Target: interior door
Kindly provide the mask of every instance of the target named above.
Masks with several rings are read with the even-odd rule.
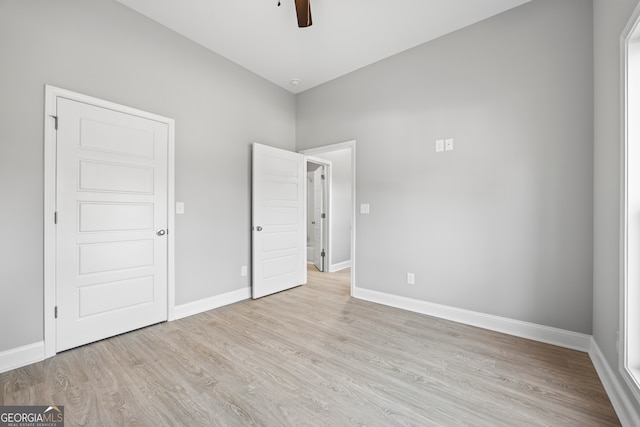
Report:
[[[57,136],[56,257],[56,352],[167,320],[167,244],[166,230],[168,207],[168,124],[58,97],[57,102],[58,126]]]
[[[252,297],[255,299],[291,288],[306,283],[306,226],[304,210],[304,187],[305,183],[304,168],[304,155],[258,144],[253,144],[252,179],[252,280]]]
[[[313,241],[312,245],[314,249],[314,253],[313,262],[317,269],[322,272],[324,271],[324,264],[323,259],[324,247],[323,236],[324,232],[323,215],[325,207],[324,206],[324,166],[320,166],[314,171],[313,192],[313,205],[314,209],[313,214]]]

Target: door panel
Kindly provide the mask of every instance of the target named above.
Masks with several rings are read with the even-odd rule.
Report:
[[[79,295],[80,305],[80,316],[81,318],[146,303],[148,304],[153,303],[154,297],[154,283],[153,276],[147,276],[136,278],[93,285],[80,288]]]
[[[81,135],[80,144],[81,148],[98,150],[134,156],[138,156],[150,159],[154,157],[155,146],[154,141],[154,133],[144,129],[136,129],[128,128],[108,123],[99,122],[88,118],[83,118],[81,121]]]
[[[153,168],[121,164],[95,162],[95,161],[80,160],[79,167],[78,185],[80,191],[93,191],[119,193],[132,193],[145,194],[149,195],[153,194],[154,174]]]
[[[86,244],[78,244],[78,257],[79,275],[106,272],[111,272],[119,270],[149,267],[153,266],[154,260],[154,244],[153,240],[137,240],[133,241],[96,243]]]
[[[56,351],[61,351],[162,321],[167,320],[167,235],[156,235],[157,230],[166,228],[168,217],[168,126],[164,123],[59,97],[57,101],[58,126],[57,139],[57,189],[56,210],[58,214],[56,258],[56,304],[59,310],[56,325]]]
[[[255,299],[303,284],[305,280],[306,238],[306,227],[304,215],[304,157],[299,154],[258,144],[253,144],[253,163],[252,216],[253,228],[252,235],[253,273],[252,296]]]
[[[149,230],[153,229],[153,204],[143,204],[87,203],[83,202],[79,204],[79,231],[84,232],[113,231],[138,230]]]

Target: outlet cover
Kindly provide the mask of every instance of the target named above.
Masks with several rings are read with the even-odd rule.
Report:
[[[451,138],[445,140],[445,150],[448,151],[452,151],[454,148],[454,140]]]
[[[415,274],[413,273],[407,273],[407,283],[412,285],[415,284]]]

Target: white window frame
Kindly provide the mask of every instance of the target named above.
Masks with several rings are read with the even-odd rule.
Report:
[[[631,116],[640,114],[640,47],[634,50],[632,60],[629,45],[635,40],[640,44],[640,6],[638,4],[621,36],[621,174],[621,269],[620,316],[620,332],[618,345],[620,352],[619,370],[623,378],[637,400],[640,401],[640,304],[630,311],[630,304],[640,300],[640,222],[637,218],[637,214],[640,210],[640,170],[640,123],[638,119],[630,120]],[[633,94],[630,93],[629,70],[631,65],[636,72],[638,81],[634,81],[632,87],[637,87]],[[630,163],[636,165],[632,171],[629,167]],[[634,215],[630,215],[631,208]]]

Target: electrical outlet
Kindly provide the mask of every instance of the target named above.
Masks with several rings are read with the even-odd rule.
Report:
[[[248,272],[248,267],[246,266],[242,266],[241,269],[241,276],[247,276]]]
[[[440,139],[435,141],[435,151],[438,152],[443,152],[445,149],[445,141],[444,139]]]
[[[416,274],[408,272],[410,273],[407,273],[407,283],[412,285],[415,284],[415,275]]]

